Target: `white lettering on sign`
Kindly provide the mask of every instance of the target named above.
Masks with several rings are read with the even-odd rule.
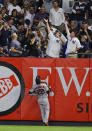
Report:
[[[65,69],[68,69],[71,75],[70,80],[68,84],[69,85],[67,85],[64,74],[63,73],[63,69],[64,69],[66,68],[64,67],[56,67],[56,69],[58,73],[61,83],[62,83],[62,87],[64,91],[65,96],[67,96],[68,93],[71,86],[72,81],[74,81],[75,87],[77,91],[78,95],[79,96],[80,96],[84,85],[89,72],[92,68],[84,68],[81,70],[85,70],[85,74],[83,78],[83,80],[81,84],[79,84],[78,77],[76,73],[76,69],[79,69],[75,67],[76,68],[72,67],[68,67]],[[35,83],[35,79],[38,74],[38,70],[48,70],[50,73],[50,75],[52,71],[50,67],[46,68],[48,67],[41,68],[43,67],[31,67],[29,68],[33,69],[33,86]],[[48,75],[46,80],[42,80],[48,84]]]
[[[64,68],[65,67],[58,67],[56,68],[57,70],[62,84],[62,86],[66,97],[70,88],[71,82],[74,81],[77,92],[80,97],[81,91],[82,93],[83,86],[84,84],[90,69],[92,68],[84,68],[86,72],[81,85],[79,83],[77,76],[75,72],[76,68],[70,68],[69,66],[68,70],[70,71],[71,75],[71,76],[68,86],[65,80],[65,78],[62,71]]]
[[[49,68],[45,67],[41,68],[43,67],[29,67],[33,69],[33,86],[35,84],[35,80],[37,75],[38,75],[38,70],[48,70],[51,75],[51,68],[47,67]],[[47,83],[48,85],[48,75],[47,78],[45,80],[41,80]]]
[[[8,90],[10,90],[11,89],[13,84],[12,83],[10,80],[11,79],[3,79],[5,80],[0,80],[0,96],[2,96],[8,92]]]

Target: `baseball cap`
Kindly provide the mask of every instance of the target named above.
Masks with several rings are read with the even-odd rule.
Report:
[[[59,0],[54,0],[53,3],[56,2],[59,4]]]
[[[88,20],[87,22],[86,20],[81,23],[83,24],[88,24]]]

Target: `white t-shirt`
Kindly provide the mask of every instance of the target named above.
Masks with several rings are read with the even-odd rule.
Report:
[[[46,53],[47,55],[53,58],[59,58],[60,51],[62,46],[61,40],[60,40],[54,36],[52,32],[50,32],[49,35],[49,39],[47,48]]]
[[[58,11],[55,11],[55,9],[53,7],[50,11],[49,21],[50,21],[52,25],[59,26],[63,23],[64,23],[65,19],[64,12],[62,8],[59,8]]]
[[[81,48],[81,45],[79,39],[77,37],[71,38],[69,34],[68,36],[68,41],[67,45],[66,54],[71,53],[73,52],[77,53],[77,51],[75,52],[76,48]]]
[[[21,12],[21,10],[20,6],[16,5],[17,6],[14,6],[11,4],[8,5],[9,15],[11,15],[13,10],[16,9],[18,11],[16,12]]]

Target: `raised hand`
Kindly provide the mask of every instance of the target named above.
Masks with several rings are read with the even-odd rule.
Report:
[[[45,22],[48,23],[48,20],[44,19]]]
[[[63,23],[66,25],[68,25],[68,22],[66,21]]]

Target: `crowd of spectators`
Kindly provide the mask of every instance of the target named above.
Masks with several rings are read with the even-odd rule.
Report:
[[[0,57],[39,57],[43,58],[47,57],[54,58],[78,58],[92,58],[92,5],[92,0],[0,0]]]

